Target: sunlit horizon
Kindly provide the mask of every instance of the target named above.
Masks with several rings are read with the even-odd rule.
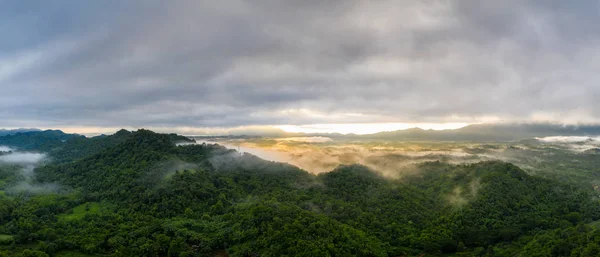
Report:
[[[426,130],[432,129],[433,130],[437,130],[458,129],[469,125],[469,123],[353,123],[347,124],[323,124],[301,125],[288,125],[274,126],[286,132],[295,133],[329,133],[352,134],[370,134],[388,131],[405,130],[405,129],[418,128]]]

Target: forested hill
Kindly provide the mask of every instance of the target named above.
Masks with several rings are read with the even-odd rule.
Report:
[[[600,256],[600,232],[597,228],[600,210],[596,193],[557,181],[531,176],[512,164],[497,162],[457,165],[435,162],[424,163],[403,173],[402,180],[386,177],[361,165],[340,166],[331,172],[315,175],[290,165],[267,161],[217,145],[197,144],[176,145],[186,139],[175,135],[159,134],[146,130],[131,132],[122,130],[113,135],[90,138],[75,136],[37,145],[33,139],[43,135],[0,138],[0,143],[27,150],[49,152],[51,161],[37,168],[30,186],[55,185],[62,189],[55,192],[9,191],[21,172],[18,166],[0,164],[0,256],[339,256]],[[56,137],[66,136],[55,132]]]
[[[4,136],[0,136],[0,145],[9,146],[24,150],[28,150],[47,151],[58,147],[68,140],[79,138],[86,138],[80,135],[74,134],[67,134],[59,130],[46,130],[44,131],[36,131],[20,132]]]
[[[141,130],[136,133],[133,133],[126,130],[121,130],[110,136],[103,135],[89,138],[76,134],[68,134],[58,130],[47,130],[43,131],[36,131],[20,132],[5,136],[0,136],[0,145],[4,146],[8,146],[17,150],[44,152],[49,154],[55,162],[60,162],[71,161],[94,154],[123,142],[130,137],[147,132],[146,130]],[[182,142],[196,142],[192,139],[174,134],[168,134],[164,135],[173,143]]]

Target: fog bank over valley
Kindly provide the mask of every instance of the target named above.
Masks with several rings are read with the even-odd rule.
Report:
[[[58,192],[61,188],[58,184],[52,183],[38,183],[34,182],[35,178],[35,174],[34,169],[50,161],[46,154],[42,153],[24,152],[16,151],[8,147],[2,147],[2,149],[9,149],[3,151],[5,154],[0,155],[0,191],[9,194],[17,194],[22,192],[26,192],[32,194],[43,194],[53,192]],[[8,182],[2,180],[9,178]],[[9,154],[5,152],[10,151]]]
[[[228,148],[255,155],[266,160],[288,163],[299,167],[309,172],[317,174],[331,171],[341,164],[362,164],[386,176],[394,178],[400,178],[407,172],[412,172],[419,163],[440,161],[455,164],[473,163],[496,160],[513,163],[533,174],[555,175],[560,172],[556,165],[564,165],[565,161],[578,165],[580,161],[595,158],[589,150],[597,148],[600,144],[596,137],[573,137],[551,136],[553,137],[535,138],[509,142],[393,142],[362,140],[339,140],[323,137],[312,137],[307,140],[296,138],[234,138],[228,137],[196,138],[197,143],[219,144]]]
[[[12,164],[18,164],[33,165],[38,163],[42,161],[46,158],[46,155],[41,153],[19,152],[10,152],[12,153],[0,156],[0,162]]]

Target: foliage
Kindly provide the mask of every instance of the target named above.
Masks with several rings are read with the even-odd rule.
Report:
[[[59,194],[19,194],[9,197],[0,197],[0,256],[212,256],[225,254],[229,256],[419,256],[428,255],[485,256],[598,256],[600,205],[594,192],[569,183],[530,175],[511,163],[491,162],[457,165],[440,162],[423,163],[413,172],[401,179],[390,179],[362,165],[342,165],[330,172],[314,175],[290,165],[266,161],[248,154],[243,155],[218,145],[197,144],[177,146],[181,137],[141,130],[134,132],[121,131],[114,135],[85,139],[74,137],[46,150],[47,144],[22,144],[55,155],[53,161],[35,170],[37,182],[57,183],[72,190]],[[0,167],[0,181],[19,181],[14,168]]]

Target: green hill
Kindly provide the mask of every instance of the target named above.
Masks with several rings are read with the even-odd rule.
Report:
[[[600,242],[596,223],[600,216],[600,206],[596,193],[563,182],[532,176],[510,163],[490,162],[462,165],[433,162],[420,164],[400,179],[390,179],[362,165],[340,166],[330,172],[314,175],[291,165],[267,161],[248,154],[243,155],[218,145],[197,144],[177,146],[176,142],[186,139],[177,136],[140,130],[134,132],[120,131],[114,135],[89,138],[73,137],[47,150],[54,156],[54,161],[35,170],[37,183],[53,183],[67,189],[60,194],[0,196],[0,233],[11,242],[0,246],[0,256],[62,256],[66,253],[107,256],[240,256],[529,256],[535,252],[549,252],[548,256],[589,256],[597,250],[591,245]]]

